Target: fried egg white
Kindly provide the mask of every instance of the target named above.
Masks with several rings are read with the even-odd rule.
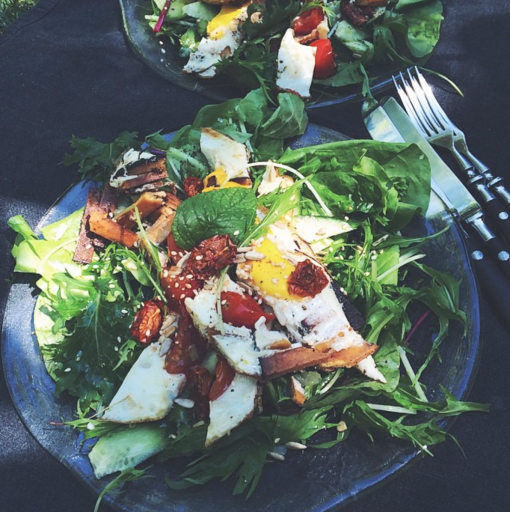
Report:
[[[308,98],[310,95],[310,88],[312,83],[315,64],[315,58],[316,48],[301,44],[295,39],[293,30],[289,28],[282,39],[278,53],[277,86],[284,90],[293,91],[303,98]]]
[[[201,128],[200,147],[201,151],[216,172],[221,169],[222,177],[217,183],[223,187],[228,186],[228,182],[234,178],[250,177],[247,167],[249,161],[250,153],[246,146],[219,132],[210,128]]]
[[[293,341],[318,349],[327,346],[328,350],[335,352],[352,347],[362,346],[367,343],[351,326],[337,297],[331,282],[316,296],[303,298],[290,292],[288,288],[288,280],[298,262],[308,259],[317,265],[321,265],[305,250],[306,244],[299,240],[280,222],[271,226],[267,236],[253,243],[253,249],[261,258],[237,265],[237,276],[256,291],[266,303],[271,306],[278,321],[286,330]],[[365,364],[362,371],[371,378],[385,383],[385,378],[376,367],[372,357],[368,356],[372,361]]]
[[[126,376],[121,386],[103,415],[101,419],[121,423],[133,423],[158,420],[166,416],[172,407],[174,401],[184,386],[187,378],[182,374],[169,374],[165,369],[165,358],[166,354],[162,349],[162,344],[158,342],[152,344],[145,348]]]
[[[255,408],[255,402],[257,394],[257,380],[252,377],[236,374],[231,384],[220,397],[215,400],[210,402],[210,423],[207,432],[205,445],[209,446],[216,441],[229,433],[244,421],[253,415]]]
[[[216,76],[216,69],[215,65],[222,59],[230,57],[239,46],[243,40],[243,36],[241,30],[241,25],[247,17],[247,12],[249,3],[241,6],[237,6],[223,5],[219,14],[210,21],[207,27],[207,37],[202,38],[195,52],[191,54],[188,62],[183,69],[185,73],[195,73],[205,78],[210,78]]]

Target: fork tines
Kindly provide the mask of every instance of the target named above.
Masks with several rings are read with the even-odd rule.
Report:
[[[442,132],[454,130],[454,125],[450,122],[445,113],[437,101],[430,86],[420,72],[417,67],[410,68],[404,73],[400,72],[397,77],[393,76],[393,80],[405,109],[415,124],[423,133],[427,137],[432,137]]]

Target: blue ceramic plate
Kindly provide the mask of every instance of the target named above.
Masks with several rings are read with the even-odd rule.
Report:
[[[172,492],[164,483],[164,468],[154,466],[150,471],[155,477],[130,483],[120,495],[104,498],[114,509],[123,512],[190,512],[200,510],[211,512],[268,512],[292,510],[319,512],[332,509],[375,488],[400,472],[421,455],[407,444],[393,440],[378,439],[374,444],[365,435],[353,432],[346,442],[328,450],[308,450],[288,453],[285,462],[268,463],[258,487],[251,499],[246,500],[244,496],[232,496],[233,481],[217,482],[185,492]],[[81,450],[76,433],[69,428],[51,424],[72,419],[76,401],[65,397],[56,398],[53,393],[54,384],[46,372],[33,331],[32,313],[36,299],[33,285],[26,281],[13,285],[8,301],[3,328],[2,356],[8,386],[14,403],[26,426],[43,447],[65,466],[97,496],[109,480],[96,481],[87,457]],[[443,236],[427,245],[427,264],[451,273],[461,280],[461,307],[467,314],[467,335],[463,336],[461,325],[453,324],[447,339],[441,347],[443,364],[434,361],[423,378],[431,397],[438,396],[441,383],[459,399],[465,398],[474,379],[480,347],[480,323],[478,294],[467,254],[458,227],[453,224]],[[39,227],[57,220],[80,208],[86,202],[87,186],[79,183],[73,187],[52,207],[41,221]],[[342,134],[311,124],[305,135],[294,141],[294,148],[347,139]],[[413,235],[423,235],[439,231],[452,221],[443,208],[444,215],[437,215],[433,221],[419,219],[406,231]],[[418,353],[428,351],[436,326],[432,322],[422,328],[413,340],[413,349]],[[184,467],[173,462],[175,474]],[[446,419],[442,426],[449,428],[453,419]],[[440,207],[439,198],[433,197],[433,201]]]

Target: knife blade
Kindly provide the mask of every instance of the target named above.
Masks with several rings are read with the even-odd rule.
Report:
[[[461,222],[463,226],[467,226],[482,242],[486,250],[496,263],[504,276],[510,280],[510,249],[490,229],[485,223],[484,216],[481,206],[448,166],[444,162],[424,137],[415,127],[407,115],[394,98],[390,97],[382,100],[380,104],[374,105],[369,109],[364,109],[363,114],[365,125],[374,140],[389,142],[401,142],[414,143],[418,145],[430,162],[432,178],[432,187],[434,191],[441,199],[454,219]],[[442,209],[437,210],[437,203],[432,202],[425,216],[430,217],[442,213]],[[489,258],[483,262],[489,264]]]
[[[373,139],[385,142],[413,142],[419,146],[429,160],[431,166],[432,188],[442,201],[431,201],[426,217],[445,214],[445,206],[452,219],[461,226],[468,226],[472,228],[471,234],[476,233],[493,259],[486,258],[473,238],[464,230],[467,236],[470,256],[484,294],[510,331],[510,320],[501,305],[505,303],[504,298],[510,295],[510,254],[506,247],[485,224],[482,210],[479,204],[453,172],[443,161],[412,123],[407,115],[394,98],[389,98],[368,109],[364,106],[363,119],[368,130]]]

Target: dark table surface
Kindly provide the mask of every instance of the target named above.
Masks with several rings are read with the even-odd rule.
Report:
[[[207,99],[167,82],[145,67],[131,51],[123,33],[119,6],[115,0],[40,0],[39,5],[10,28],[0,39],[0,189],[1,311],[2,317],[9,289],[4,281],[10,277],[13,265],[9,252],[13,238],[6,228],[7,217],[21,213],[34,226],[46,210],[78,177],[73,171],[60,165],[71,135],[111,140],[123,129],[147,134],[162,129],[170,131],[191,122],[199,108],[208,103]],[[507,496],[510,458],[510,365],[509,336],[483,299],[481,305],[483,349],[477,378],[470,395],[470,400],[493,404],[490,414],[466,414],[453,425],[452,433],[462,446],[465,456],[452,441],[434,449],[434,456],[420,461],[376,492],[360,497],[345,507],[347,512],[376,511],[502,511],[510,508]],[[464,91],[463,99],[439,81],[436,91],[446,110],[465,131],[478,156],[503,176],[510,178],[510,148],[507,121],[510,111],[510,62],[507,52],[510,47],[510,5],[507,0],[444,0],[446,16],[441,43],[428,66],[452,78]],[[95,499],[75,478],[42,448],[26,429],[15,411],[2,373],[0,380],[0,510],[7,512],[24,511],[57,511],[92,512]],[[359,103],[326,112],[313,119],[355,138],[368,138],[361,120]]]

